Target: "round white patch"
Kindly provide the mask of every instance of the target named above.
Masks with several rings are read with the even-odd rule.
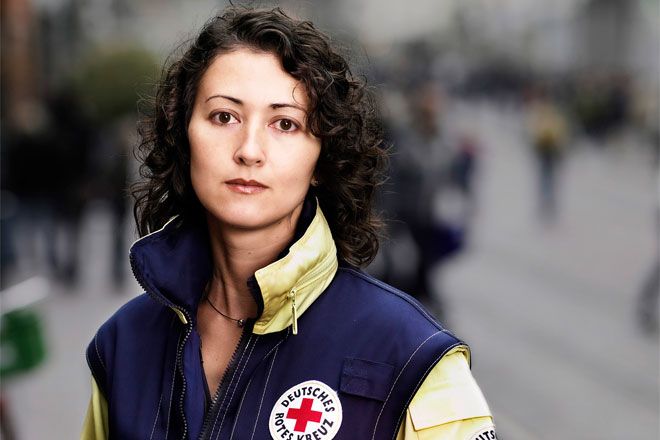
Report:
[[[269,428],[272,438],[278,440],[329,440],[334,438],[342,424],[342,410],[340,401],[335,391],[327,385],[319,381],[311,380],[295,385],[280,396],[271,412],[269,420]]]

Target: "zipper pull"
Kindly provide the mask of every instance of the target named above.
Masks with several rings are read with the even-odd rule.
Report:
[[[287,296],[291,300],[292,320],[293,322],[292,327],[292,331],[293,335],[297,335],[298,331],[297,323],[297,319],[296,296],[296,291],[295,289],[291,289]]]

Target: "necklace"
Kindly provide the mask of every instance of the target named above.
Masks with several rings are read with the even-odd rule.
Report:
[[[224,313],[217,308],[211,301],[207,295],[206,300],[209,304],[217,313],[226,318],[235,322],[236,322],[238,327],[243,327],[245,323],[245,319],[239,319],[233,318]]]

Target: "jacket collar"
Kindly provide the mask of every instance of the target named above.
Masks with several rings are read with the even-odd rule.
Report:
[[[299,229],[293,242],[280,256],[278,260],[256,271],[248,284],[258,303],[261,312],[254,325],[253,332],[259,334],[278,332],[292,325],[295,334],[297,325],[296,321],[321,294],[333,279],[338,266],[335,246],[329,226],[315,199],[308,197],[299,222]],[[141,286],[156,300],[173,309],[184,323],[195,322],[197,309],[204,288],[213,271],[207,227],[203,222],[178,224],[175,217],[159,230],[142,238],[133,244],[130,251],[130,260],[134,275]]]

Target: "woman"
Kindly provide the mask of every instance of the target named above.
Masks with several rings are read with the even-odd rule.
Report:
[[[232,9],[208,22],[192,45],[167,71],[158,92],[154,116],[142,130],[143,182],[137,190],[136,219],[142,238],[133,245],[130,256],[133,272],[146,293],[129,302],[102,326],[86,351],[93,378],[93,393],[82,438],[333,439],[495,438],[490,412],[468,369],[468,347],[438,325],[414,300],[361,272],[357,267],[369,263],[377,251],[378,222],[371,211],[372,198],[385,160],[365,86],[353,78],[345,61],[312,24],[291,19],[279,10],[263,11]]]

